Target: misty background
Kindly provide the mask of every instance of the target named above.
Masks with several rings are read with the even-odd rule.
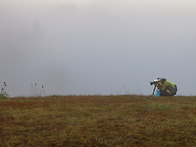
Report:
[[[195,77],[196,73],[195,62],[196,64],[196,1],[192,0],[139,0],[135,1],[131,0],[55,0],[33,0],[29,1],[23,0],[0,0],[0,88],[4,87],[2,82],[6,81],[7,85],[6,90],[10,96],[22,96],[47,95],[68,95],[72,94],[76,95],[115,94],[136,94],[151,95],[153,88],[149,82],[160,76],[164,77],[178,86],[178,95],[196,95]]]

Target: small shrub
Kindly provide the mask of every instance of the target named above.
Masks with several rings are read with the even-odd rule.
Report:
[[[10,96],[6,93],[0,93],[0,98],[8,98]]]

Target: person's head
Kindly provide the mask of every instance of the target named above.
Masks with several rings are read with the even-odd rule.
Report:
[[[158,77],[157,80],[157,81],[161,81],[163,84],[166,80],[166,78],[162,78]]]
[[[156,79],[156,83],[155,86],[157,86],[157,87],[162,85],[166,80],[165,78],[160,78],[160,77]]]

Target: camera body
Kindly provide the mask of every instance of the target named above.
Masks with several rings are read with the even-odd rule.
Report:
[[[150,82],[150,85],[153,85],[154,83],[154,85],[158,83],[159,81],[164,82],[167,80],[164,78],[158,78],[156,79],[152,82]]]
[[[157,81],[152,81],[154,82],[150,82],[150,85],[157,84]]]

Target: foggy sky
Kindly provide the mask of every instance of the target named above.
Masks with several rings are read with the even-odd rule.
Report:
[[[128,0],[123,0],[119,1],[115,0],[45,0],[0,0],[0,65],[1,69],[0,76],[0,88],[4,87],[2,82],[6,81],[8,85],[6,91],[11,96],[57,95],[82,94],[86,95],[91,94],[138,94],[151,95],[153,87],[148,83],[159,76],[164,77],[178,86],[178,95],[196,95],[196,88],[194,83],[196,72],[194,65],[196,62],[195,54],[196,56],[196,2],[193,0],[140,0],[136,1]],[[43,84],[45,89],[40,89]],[[31,85],[37,83],[36,87]]]

